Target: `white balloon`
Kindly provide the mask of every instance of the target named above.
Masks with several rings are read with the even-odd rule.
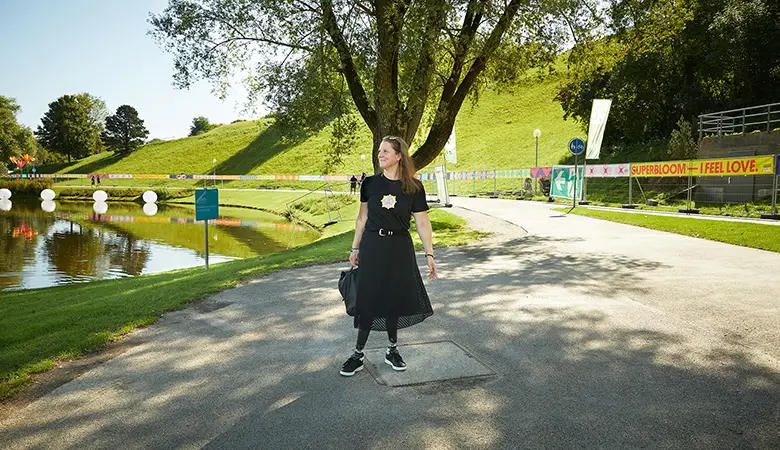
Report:
[[[49,200],[45,200],[41,203],[41,207],[43,211],[48,212],[54,212],[56,208],[56,203],[53,201]]]
[[[158,211],[158,206],[154,203],[145,203],[143,207],[143,210],[146,215],[150,216],[154,216]]]
[[[145,203],[154,203],[156,202],[158,197],[156,193],[153,191],[146,191],[143,195],[142,197]]]
[[[1,199],[0,202],[0,210],[5,211],[10,211],[12,207],[12,203],[10,200],[6,199]]]
[[[98,214],[104,214],[106,213],[108,208],[108,204],[107,203],[98,201],[93,204],[93,211]]]
[[[0,189],[0,200],[6,200],[11,198],[12,194],[12,193],[9,189],[5,188],[1,188],[3,189]]]
[[[49,189],[45,189],[41,191],[40,197],[45,201],[51,201],[55,198],[56,194],[53,190]]]
[[[93,193],[93,199],[97,202],[106,202],[108,195],[105,191],[101,190],[98,190]]]

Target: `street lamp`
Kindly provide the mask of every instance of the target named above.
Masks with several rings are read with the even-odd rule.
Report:
[[[539,185],[538,176],[538,145],[539,137],[540,139],[542,133],[540,129],[536,129],[532,132],[535,138],[536,143],[535,162],[535,169],[537,169],[537,181],[534,185],[534,189],[536,194],[538,191],[538,183]]]
[[[216,182],[216,177],[215,179],[216,171],[216,164],[217,160],[215,159],[212,160],[213,166],[213,185],[215,188]]]
[[[361,154],[360,156],[361,160],[361,174],[365,172],[364,169],[364,162],[366,158],[366,156],[365,154]]]

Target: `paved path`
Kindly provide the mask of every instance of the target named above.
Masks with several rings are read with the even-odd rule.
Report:
[[[343,314],[335,283],[343,264],[311,267],[277,273],[215,296],[198,305],[166,315],[160,322],[129,337],[132,348],[22,409],[0,425],[0,448],[200,448],[337,449],[698,448],[780,448],[780,309],[778,303],[780,255],[553,212],[548,205],[513,201],[457,198],[452,211],[468,219],[474,227],[496,232],[488,241],[464,247],[436,250],[442,280],[428,284],[436,314],[424,323],[398,333],[410,370],[396,375],[372,352],[366,370],[349,379],[336,374],[355,339],[350,319]],[[492,374],[392,388],[387,381],[458,371],[441,347],[454,348]],[[373,333],[368,346],[380,350],[386,343],[381,333]]]

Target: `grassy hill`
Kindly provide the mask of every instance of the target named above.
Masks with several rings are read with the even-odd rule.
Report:
[[[292,144],[282,142],[271,118],[224,125],[199,136],[145,145],[126,158],[119,158],[110,152],[92,156],[71,164],[49,169],[61,173],[123,173],[146,174],[191,173],[200,174],[211,173],[215,168],[211,160],[217,159],[216,174],[321,174],[324,167],[324,150],[329,144],[330,130],[326,129],[298,143]],[[542,82],[530,81],[510,92],[499,93],[488,91],[482,94],[477,105],[466,104],[460,112],[455,125],[459,161],[457,165],[448,165],[448,170],[460,171],[532,167],[534,163],[535,143],[532,133],[535,128],[543,130],[539,144],[539,163],[542,166],[556,163],[567,155],[566,144],[574,136],[585,136],[580,127],[572,121],[564,121],[562,107],[553,100],[557,80],[552,78]],[[360,154],[371,152],[371,137],[367,127],[360,130],[357,144],[337,173],[344,174],[359,173],[361,168]]]

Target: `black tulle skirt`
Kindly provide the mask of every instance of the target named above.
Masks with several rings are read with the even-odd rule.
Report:
[[[417,263],[412,240],[410,235],[407,231],[397,232],[392,236],[380,236],[378,232],[366,230],[361,239],[359,257],[360,276],[354,321],[354,326],[358,327],[362,317],[373,318],[371,330],[386,330],[386,317],[398,317],[398,329],[405,328],[419,323],[434,314]]]

